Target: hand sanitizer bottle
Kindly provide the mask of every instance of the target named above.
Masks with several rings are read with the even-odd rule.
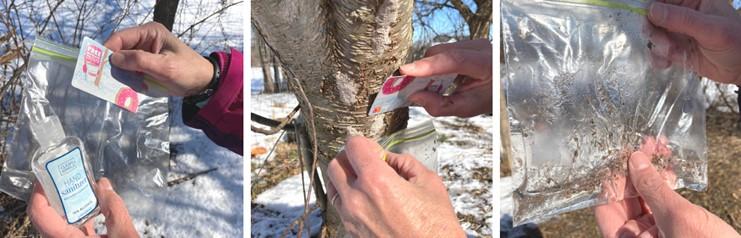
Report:
[[[63,216],[68,224],[81,226],[89,219],[98,215],[100,211],[99,203],[94,191],[94,180],[90,163],[86,155],[82,141],[76,137],[66,137],[58,117],[50,110],[44,110],[44,106],[38,106],[30,110],[39,113],[31,113],[30,123],[33,136],[40,146],[32,157],[32,169],[43,189],[50,204],[59,214]],[[46,115],[45,111],[51,115]]]

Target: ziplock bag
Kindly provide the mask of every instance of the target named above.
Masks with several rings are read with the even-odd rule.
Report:
[[[143,198],[165,186],[169,159],[169,137],[168,98],[145,98],[137,113],[131,113],[117,106],[72,87],[71,82],[79,49],[67,47],[42,39],[36,39],[28,60],[27,72],[22,79],[23,87],[23,103],[19,120],[7,142],[8,155],[0,178],[0,191],[22,200],[29,198],[35,178],[32,174],[30,161],[33,153],[38,149],[39,145],[30,130],[29,118],[36,116],[33,108],[44,108],[57,114],[67,135],[80,138],[83,142],[96,179],[104,176],[109,179],[126,201]]]
[[[435,172],[438,172],[439,162],[437,156],[437,147],[439,147],[439,142],[437,139],[437,133],[432,120],[429,120],[413,127],[412,127],[399,131],[387,136],[380,138],[377,142],[386,150],[392,152],[401,154],[404,153],[414,155],[414,157],[429,169]]]
[[[663,141],[666,147],[653,144],[651,149],[668,149],[670,154],[654,155],[653,163],[673,189],[688,188],[699,191],[707,185],[706,157],[705,116],[700,80],[679,61],[666,70],[652,67],[648,34],[651,28],[645,16],[649,2],[637,0],[550,0],[528,1],[505,0],[502,5],[502,18],[505,53],[504,79],[511,130],[513,179],[516,188],[513,193],[515,226],[529,221],[537,223],[561,213],[637,196],[635,190],[626,185],[627,163],[630,154],[648,141]]]

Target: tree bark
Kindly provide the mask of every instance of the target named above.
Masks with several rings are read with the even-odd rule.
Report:
[[[308,128],[308,133],[322,171],[326,171],[326,165],[338,152],[344,143],[346,128],[351,127],[368,137],[376,138],[405,128],[409,116],[406,108],[382,115],[367,116],[371,96],[377,92],[386,76],[391,75],[403,62],[411,45],[413,4],[411,0],[343,1],[316,0],[296,1],[255,0],[252,4],[252,17],[258,34],[262,36],[278,57],[291,89],[297,97]],[[325,237],[343,237],[345,233],[334,207],[321,204],[324,211]],[[324,175],[324,181],[330,181]]]
[[[177,11],[179,0],[158,0],[155,5],[154,10],[153,20],[162,24],[170,31],[172,31],[174,21]]]

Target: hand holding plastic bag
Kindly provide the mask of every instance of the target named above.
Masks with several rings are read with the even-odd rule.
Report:
[[[686,55],[689,67],[700,75],[722,83],[741,84],[741,18],[725,0],[700,0],[682,1],[672,0],[665,3],[655,2],[650,5],[648,13],[648,18],[655,27],[650,27],[649,37],[652,43],[651,52],[658,66],[667,67],[673,62],[683,62]]]
[[[633,153],[629,161],[629,180],[624,177],[619,178],[631,189],[635,189],[640,197],[629,198],[595,207],[595,216],[600,230],[604,237],[682,237],[737,237],[738,233],[729,225],[717,216],[702,208],[693,204],[671,189],[671,183],[666,182],[677,178],[669,169],[657,170],[652,164],[652,160],[671,156],[669,149],[665,144],[652,138],[647,138],[640,150]]]
[[[673,189],[686,187],[695,190],[703,190],[707,184],[706,165],[705,116],[699,79],[683,66],[687,64],[679,56],[671,68],[661,69],[653,67],[647,28],[649,24],[645,16],[648,3],[637,0],[558,0],[524,1],[508,0],[503,2],[503,38],[505,49],[504,77],[508,112],[510,116],[514,179],[515,223],[539,222],[564,212],[639,196],[636,192],[627,188],[619,178],[626,176],[629,154],[639,147],[644,137],[664,138],[672,156],[654,161],[660,170],[668,170],[676,176],[670,182]]]

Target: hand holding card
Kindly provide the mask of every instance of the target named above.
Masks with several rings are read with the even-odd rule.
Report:
[[[140,103],[145,97],[152,96],[164,96],[164,88],[151,80],[147,80],[143,74],[122,70],[111,65],[109,59],[112,52],[101,44],[89,38],[85,37],[81,45],[81,49],[78,58],[72,83],[74,87],[107,101],[132,112],[137,112]]]

